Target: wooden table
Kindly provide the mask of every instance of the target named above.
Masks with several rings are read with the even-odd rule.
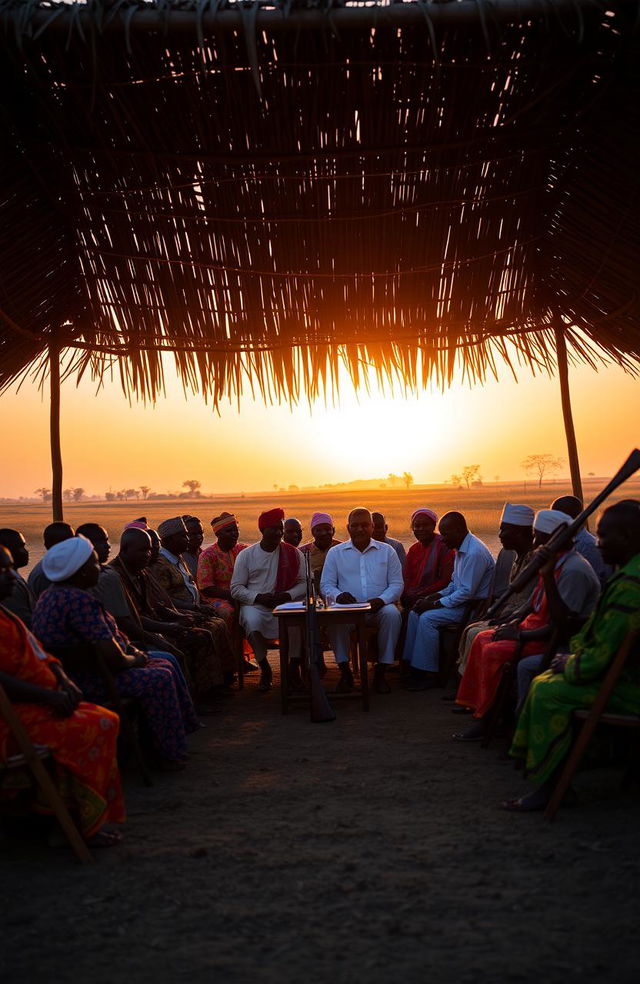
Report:
[[[328,627],[332,624],[351,624],[355,626],[357,641],[357,663],[360,675],[360,690],[348,694],[328,693],[330,701],[361,697],[363,711],[369,711],[369,699],[367,653],[365,632],[367,615],[371,612],[370,605],[357,609],[349,609],[338,607],[315,609],[319,628]],[[281,646],[280,653],[281,684],[281,704],[283,716],[288,713],[290,701],[309,700],[308,693],[289,693],[288,682],[288,659],[286,654],[283,655]],[[306,609],[281,612],[274,612],[279,620],[281,639],[285,627],[300,625],[303,637],[303,646],[306,646]],[[311,659],[311,654],[307,653],[307,660]]]

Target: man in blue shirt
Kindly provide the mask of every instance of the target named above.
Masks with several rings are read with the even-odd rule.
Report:
[[[600,582],[602,588],[613,572],[613,568],[605,563],[598,548],[596,538],[583,526],[574,537],[575,550],[587,560],[595,572]],[[550,508],[564,513],[574,519],[583,511],[583,503],[578,497],[571,495],[566,495],[558,498],[553,502]]]
[[[469,532],[464,516],[457,512],[449,512],[440,520],[439,531],[447,547],[456,551],[452,580],[444,590],[418,601],[409,615],[403,658],[411,667],[405,688],[415,691],[425,690],[435,685],[434,676],[439,668],[439,628],[447,624],[461,622],[468,601],[488,598],[490,591],[495,562],[489,550],[481,540]]]
[[[379,693],[389,693],[390,687],[385,678],[385,667],[394,662],[395,649],[401,628],[401,615],[396,603],[402,594],[403,582],[400,562],[394,548],[373,538],[373,523],[371,514],[366,508],[355,508],[349,515],[347,529],[351,539],[331,547],[327,554],[321,577],[321,593],[334,599],[337,604],[352,604],[358,602],[369,602],[372,612],[367,617],[367,625],[374,625],[378,631],[379,660],[374,673],[374,689]],[[349,692],[353,687],[353,677],[349,663],[349,636],[353,626],[349,624],[330,627],[330,636],[341,675],[338,692]]]

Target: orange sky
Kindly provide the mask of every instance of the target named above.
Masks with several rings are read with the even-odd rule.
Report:
[[[108,383],[98,395],[94,384],[84,380],[78,389],[69,381],[63,388],[63,452],[65,464],[64,487],[82,486],[90,494],[145,484],[157,492],[180,491],[184,479],[199,479],[205,492],[258,491],[291,484],[302,486],[411,472],[417,483],[442,482],[466,463],[479,463],[485,480],[523,478],[520,462],[528,453],[549,453],[566,457],[557,381],[524,373],[518,385],[505,372],[503,380],[476,387],[456,386],[444,393],[427,391],[414,398],[355,395],[348,381],[340,387],[341,406],[327,409],[320,403],[311,408],[266,407],[246,399],[239,410],[226,405],[218,416],[197,397],[185,398],[175,377],[168,378],[167,396],[154,407],[129,406],[116,383]],[[571,370],[571,386],[583,474],[607,475],[616,470],[631,448],[640,445],[638,381],[617,369],[594,371],[583,367]],[[30,495],[41,485],[50,486],[47,401],[34,387],[24,386],[19,393],[11,391],[0,398],[6,435],[0,496]]]

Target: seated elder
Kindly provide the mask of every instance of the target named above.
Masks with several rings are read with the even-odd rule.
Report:
[[[229,626],[233,623],[235,609],[230,589],[231,580],[236,560],[240,552],[246,548],[247,544],[239,542],[239,529],[236,516],[225,511],[211,520],[212,529],[217,541],[200,553],[198,562],[197,583],[202,596],[213,606],[217,614],[226,621]]]
[[[487,600],[487,607],[505,591],[527,565],[533,553],[533,525],[535,514],[533,509],[526,505],[506,503],[503,509],[498,535],[501,543],[489,596]],[[500,610],[495,619],[475,621],[466,627],[461,638],[459,649],[458,671],[461,676],[464,672],[473,641],[480,632],[511,620],[515,612],[519,611],[529,600],[534,588],[534,583],[530,582],[519,591],[513,593]]]
[[[598,548],[596,538],[583,524],[575,536],[575,549],[590,563],[603,586],[613,572],[613,568],[609,565],[605,564]],[[563,495],[553,501],[550,508],[554,510],[562,511],[575,520],[582,511],[584,507],[581,499],[572,495]]]
[[[435,532],[439,517],[432,509],[420,508],[414,512],[411,518],[411,528],[417,542],[412,545],[407,553],[404,574],[404,588],[401,600],[404,610],[411,610],[418,600],[443,589],[451,582],[455,553],[446,546],[440,534]]]
[[[401,616],[396,604],[401,595],[403,586],[401,566],[396,552],[392,547],[373,538],[372,514],[366,508],[356,508],[349,513],[347,529],[350,539],[331,548],[325,561],[321,581],[322,595],[333,597],[339,605],[367,601],[371,607],[371,613],[367,615],[366,624],[377,628],[379,654],[374,676],[374,689],[381,694],[389,693],[390,688],[385,676],[386,667],[393,663],[401,626]],[[338,687],[339,692],[349,692],[355,684],[349,662],[349,638],[354,626],[350,624],[332,626],[329,622],[329,631],[341,677]]]
[[[221,662],[226,684],[232,681],[236,665],[228,629],[225,620],[219,617],[214,607],[201,597],[197,584],[184,562],[182,556],[188,545],[188,534],[182,517],[175,517],[161,523],[158,529],[161,545],[158,555],[153,555],[148,570],[172,600],[173,604],[178,610],[193,615],[197,625],[210,631],[213,637],[215,650]]]
[[[179,612],[172,606],[170,597],[163,598],[148,571],[153,549],[151,531],[129,526],[122,533],[119,554],[111,563],[111,569],[117,573],[130,610],[137,627],[133,639],[147,648],[149,642],[155,650],[163,650],[168,646],[176,646],[182,657],[185,671],[190,682],[192,691],[199,701],[210,699],[224,683],[221,663],[216,653],[211,633],[195,624],[191,615]],[[203,712],[203,705],[199,703],[199,711]]]
[[[305,598],[306,584],[302,554],[295,547],[283,542],[284,526],[284,511],[278,507],[260,514],[258,521],[262,539],[238,554],[231,581],[231,595],[240,605],[240,621],[254,652],[262,674],[258,688],[263,693],[271,688],[272,673],[268,660],[268,641],[279,637],[278,618],[272,614],[274,608],[288,601]],[[300,679],[301,635],[300,628],[291,626],[288,631],[292,684],[298,684]]]
[[[43,541],[46,551],[56,544],[74,536],[74,529],[67,523],[58,521],[50,524],[43,530]],[[34,565],[28,577],[28,585],[36,600],[43,591],[50,586],[50,583],[44,574],[42,568],[42,559]]]
[[[572,743],[572,720],[574,710],[591,708],[607,672],[627,634],[640,629],[640,501],[624,500],[605,510],[597,526],[598,542],[604,564],[619,565],[619,569],[608,581],[597,608],[581,631],[570,642],[571,655],[556,655],[550,670],[535,678],[520,716],[510,752],[513,757],[524,761],[526,776],[530,776],[538,788],[529,795],[504,803],[504,808],[518,812],[541,809],[546,806]],[[637,651],[627,662],[606,708],[611,713],[640,715],[640,663]]]
[[[97,701],[107,699],[106,682],[92,664],[94,649],[100,653],[112,673],[117,691],[124,696],[136,697],[139,701],[162,768],[170,771],[183,768],[187,756],[186,732],[198,730],[199,722],[188,691],[170,663],[162,658],[150,656],[132,646],[126,636],[119,631],[114,619],[88,591],[99,579],[100,565],[90,542],[85,537],[75,537],[53,546],[44,558],[43,569],[52,586],[38,598],[33,621],[34,634],[47,649],[67,655],[74,664],[69,673],[88,698]]]
[[[522,658],[538,657],[540,662],[546,645],[554,629],[560,630],[571,619],[585,619],[594,609],[600,593],[599,581],[591,566],[570,544],[557,554],[541,570],[530,600],[503,625],[480,632],[474,640],[456,698],[456,702],[473,710],[476,721],[466,732],[452,736],[457,740],[471,741],[481,738],[484,730],[483,721],[495,699],[504,664],[512,660],[517,654]],[[557,529],[572,522],[570,517],[558,511],[542,510],[535,516],[534,527],[536,548],[545,545]]]
[[[36,599],[27,582],[20,573],[20,569],[26,567],[29,562],[29,553],[24,536],[20,532],[10,529],[0,529],[0,545],[6,548],[12,556],[15,576],[11,593],[4,600],[4,607],[19,617],[26,626],[30,629]]]
[[[379,512],[372,512],[373,530],[372,536],[374,540],[388,544],[395,550],[401,565],[403,573],[406,561],[406,552],[404,546],[401,541],[388,536],[388,526],[384,515]]]
[[[202,551],[202,545],[204,538],[204,533],[202,523],[197,516],[186,515],[182,517],[186,527],[188,540],[187,549],[182,553],[182,558],[193,578],[196,580],[199,560]]]
[[[305,554],[309,553],[310,565],[316,591],[319,591],[321,575],[328,551],[342,541],[335,539],[335,527],[331,516],[327,513],[317,512],[312,515],[310,526],[312,539],[299,548]]]
[[[301,542],[303,533],[302,526],[299,520],[293,517],[286,520],[284,524],[283,542],[291,545],[297,548]]]
[[[439,668],[439,628],[448,624],[459,624],[464,617],[465,609],[469,602],[487,599],[495,566],[494,560],[486,545],[469,530],[464,516],[457,512],[449,512],[440,519],[439,529],[445,544],[449,549],[456,550],[452,579],[447,587],[416,602],[408,618],[406,639],[403,654],[404,661],[409,664],[410,670],[406,685],[407,689],[414,691],[426,690],[435,684],[435,676]]]
[[[32,743],[49,747],[54,763],[54,779],[85,840],[94,846],[111,846],[122,838],[103,829],[107,822],[122,823],[126,817],[116,756],[119,721],[117,715],[101,707],[84,701],[82,693],[67,676],[58,660],[46,653],[19,618],[0,604],[0,680]],[[10,594],[15,579],[10,552],[0,546],[0,602]],[[0,762],[19,751],[6,724],[0,716]]]

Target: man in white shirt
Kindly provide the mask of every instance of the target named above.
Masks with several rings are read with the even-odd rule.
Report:
[[[405,569],[406,561],[406,551],[404,546],[401,541],[388,536],[388,525],[383,513],[372,511],[373,527],[373,538],[378,541],[386,543],[394,548],[400,561],[403,574]]]
[[[495,562],[487,546],[477,537],[469,532],[465,518],[460,512],[449,512],[440,519],[439,531],[447,547],[456,551],[452,580],[444,590],[418,601],[409,615],[403,658],[411,667],[405,688],[414,691],[426,690],[435,685],[435,675],[439,668],[439,628],[447,624],[458,623],[463,617],[466,604],[473,599],[486,599],[490,591]]]
[[[404,589],[400,562],[393,547],[372,538],[373,524],[371,513],[366,508],[356,508],[349,513],[347,529],[351,539],[334,546],[328,551],[321,576],[320,589],[324,596],[333,596],[338,604],[350,604],[358,602],[369,602],[372,611],[367,617],[367,625],[375,626],[378,631],[379,660],[374,674],[374,689],[379,693],[387,693],[391,690],[385,678],[385,667],[394,662],[395,649],[401,628],[401,616],[396,604]],[[330,628],[330,636],[341,675],[338,692],[349,692],[354,686],[353,676],[349,664],[349,636],[354,626],[345,624]]]

